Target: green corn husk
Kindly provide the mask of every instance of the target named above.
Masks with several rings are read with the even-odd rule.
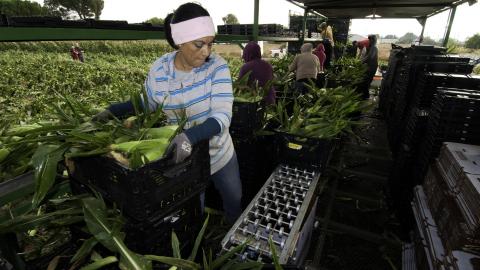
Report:
[[[42,127],[41,125],[37,124],[31,124],[29,125],[23,125],[15,126],[11,127],[7,130],[6,135],[9,136],[21,133],[27,132],[34,129]]]
[[[109,148],[115,151],[120,152],[129,156],[134,156],[139,154],[143,157],[142,162],[143,164],[157,160],[163,157],[168,146],[170,140],[166,138],[159,138],[161,139],[156,139],[137,141],[131,141],[118,144],[112,144]]]
[[[136,141],[131,141],[118,144],[112,144],[110,147],[112,150],[124,153],[131,153],[135,151],[146,152],[148,152],[156,148],[165,148],[165,150],[169,143],[168,139],[164,138],[159,138],[161,139],[155,139]]]
[[[131,140],[132,138],[133,137],[126,135],[122,135],[124,136],[121,136],[117,138],[114,140],[115,144],[119,144],[127,142]]]
[[[9,154],[10,154],[10,150],[7,148],[3,148],[1,149],[0,150],[0,162],[1,162],[6,159]]]
[[[165,126],[157,128],[151,128],[146,131],[145,136],[146,139],[157,139],[166,138],[168,139],[172,137],[177,131],[179,127],[178,125],[167,125],[169,126]]]

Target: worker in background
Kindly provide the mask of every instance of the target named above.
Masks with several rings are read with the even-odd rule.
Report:
[[[325,50],[325,48],[323,44],[321,43],[319,43],[316,48],[313,52],[313,54],[317,56],[319,60],[320,64],[320,72],[323,72],[324,70],[324,65],[326,57]]]
[[[215,36],[215,27],[208,11],[198,4],[194,3],[186,3],[179,6],[173,14],[168,14],[164,21],[164,31],[167,41],[175,50],[160,57],[152,65],[145,81],[145,87],[148,97],[148,104],[152,110],[162,109],[167,117],[168,123],[177,124],[181,115],[186,114],[187,120],[184,131],[174,137],[167,149],[166,155],[173,154],[173,161],[178,164],[191,155],[192,146],[203,140],[209,139],[210,167],[211,179],[222,198],[227,222],[234,223],[241,213],[241,202],[242,190],[237,159],[229,129],[232,113],[233,96],[231,75],[226,61],[218,55],[212,53],[212,47]],[[110,105],[108,109],[96,115],[94,119],[98,121],[108,119],[112,114],[118,118],[134,112],[133,102],[129,101],[124,103]]]
[[[367,53],[367,50],[370,46],[370,42],[368,38],[356,42],[357,48],[360,52],[357,54],[360,59],[364,58],[366,53]]]
[[[79,43],[75,43],[75,50],[77,51],[78,55],[78,60],[80,60],[83,64],[84,60],[84,57],[83,50],[79,45]]]
[[[327,24],[326,22],[322,22],[319,26],[319,31],[323,41],[321,42],[324,44],[325,50],[326,58],[324,66],[326,69],[330,68],[331,64],[331,62],[334,58],[334,41],[332,27],[328,25]]]
[[[306,43],[301,46],[301,53],[295,56],[294,60],[289,66],[289,71],[292,71],[296,73],[296,88],[299,93],[304,94],[308,91],[308,87],[306,85],[310,84],[310,81],[316,82],[317,75],[320,71],[320,62],[317,56],[312,53],[313,45],[310,43]]]
[[[376,35],[369,35],[368,37],[369,45],[366,50],[365,56],[361,57],[361,62],[368,68],[365,74],[362,82],[357,89],[362,95],[362,99],[369,99],[369,91],[370,85],[376,73],[378,66],[378,49],[376,45],[377,39]]]
[[[244,63],[239,72],[239,78],[241,78],[250,71],[248,82],[248,86],[254,87],[258,84],[259,87],[263,87],[267,82],[273,79],[273,69],[271,64],[261,59],[261,50],[259,45],[256,42],[252,41],[247,44],[243,50],[242,57],[245,63]],[[275,98],[276,96],[274,87],[272,86],[265,99],[266,104],[271,104],[275,103]]]
[[[78,52],[75,47],[75,46],[72,45],[70,49],[70,54],[73,60],[75,61],[79,60],[79,57]]]
[[[319,43],[316,48],[313,52],[313,54],[317,56],[319,60],[320,65],[320,69],[318,75],[317,73],[316,86],[320,88],[322,88],[323,87],[325,82],[324,65],[326,58],[325,49],[323,44],[321,43]]]
[[[322,22],[319,26],[320,34],[323,40],[324,39],[328,39],[333,47],[334,47],[334,43],[333,32],[331,26],[327,25],[327,23],[326,22]]]

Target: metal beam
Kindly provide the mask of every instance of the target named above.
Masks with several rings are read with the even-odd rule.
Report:
[[[327,17],[318,12],[314,10],[310,9],[307,7],[303,5],[301,5],[298,3],[292,0],[285,0],[288,2],[295,5],[296,6],[305,10],[305,9],[309,9],[309,12],[314,14],[323,18],[327,18]]]
[[[258,28],[259,18],[259,0],[254,0],[254,16],[253,33],[253,41],[258,41],[259,27]]]
[[[55,28],[33,27],[0,27],[0,41],[32,41],[67,40],[131,40],[154,39],[164,39],[164,33],[160,31],[149,31],[127,30],[96,29],[78,28]]]
[[[435,2],[436,3],[432,3],[404,4],[392,4],[388,3],[374,4],[376,3],[370,4],[372,3],[366,4],[356,4],[348,5],[350,4],[339,5],[317,4],[309,5],[306,7],[311,8],[318,8],[327,10],[330,9],[337,9],[360,8],[404,8],[427,7],[444,7],[449,6],[447,7],[453,6],[448,4]]]
[[[304,14],[302,22],[302,34],[299,39],[300,43],[304,43],[305,39],[307,35],[306,34],[306,23],[308,15],[308,9],[305,9],[304,12]]]
[[[432,13],[427,15],[427,18],[434,16],[443,12],[449,9],[454,6],[458,6],[463,4],[467,2],[471,3],[468,1],[470,0],[463,0],[452,3],[452,6],[447,6]],[[475,1],[476,3],[476,0],[472,0]]]
[[[422,26],[422,28],[419,38],[419,42],[422,43],[423,43],[424,33],[426,23],[427,19],[427,17],[425,17],[417,19]]]
[[[450,12],[448,24],[446,33],[445,34],[443,42],[443,47],[447,47],[449,38],[455,15],[456,11],[456,6],[454,6],[451,10]]]

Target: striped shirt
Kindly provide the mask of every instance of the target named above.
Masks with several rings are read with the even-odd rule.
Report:
[[[174,65],[176,51],[164,55],[155,61],[148,74],[145,83],[149,106],[153,110],[162,105],[163,110],[167,116],[169,123],[176,124],[184,113],[187,117],[186,129],[202,123],[209,118],[217,119],[221,127],[221,132],[210,139],[210,152],[211,175],[224,167],[233,156],[234,149],[229,130],[232,114],[233,95],[231,75],[226,61],[219,56],[212,53],[209,61],[197,68],[193,68],[191,72],[177,76]]]

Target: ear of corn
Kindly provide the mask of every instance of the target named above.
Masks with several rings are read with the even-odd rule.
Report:
[[[7,148],[1,148],[0,151],[0,163],[7,158],[7,157],[10,153],[10,150]]]
[[[167,125],[169,126],[165,126],[158,128],[151,128],[146,131],[145,136],[146,139],[153,139],[170,138],[175,134],[178,129],[179,125]]]
[[[121,152],[128,155],[134,152],[138,152],[144,155],[148,155],[149,162],[155,159],[154,158],[162,157],[170,141],[166,138],[159,138],[161,139],[156,139],[136,141],[131,141],[118,144],[112,144],[109,148],[115,151]]]

